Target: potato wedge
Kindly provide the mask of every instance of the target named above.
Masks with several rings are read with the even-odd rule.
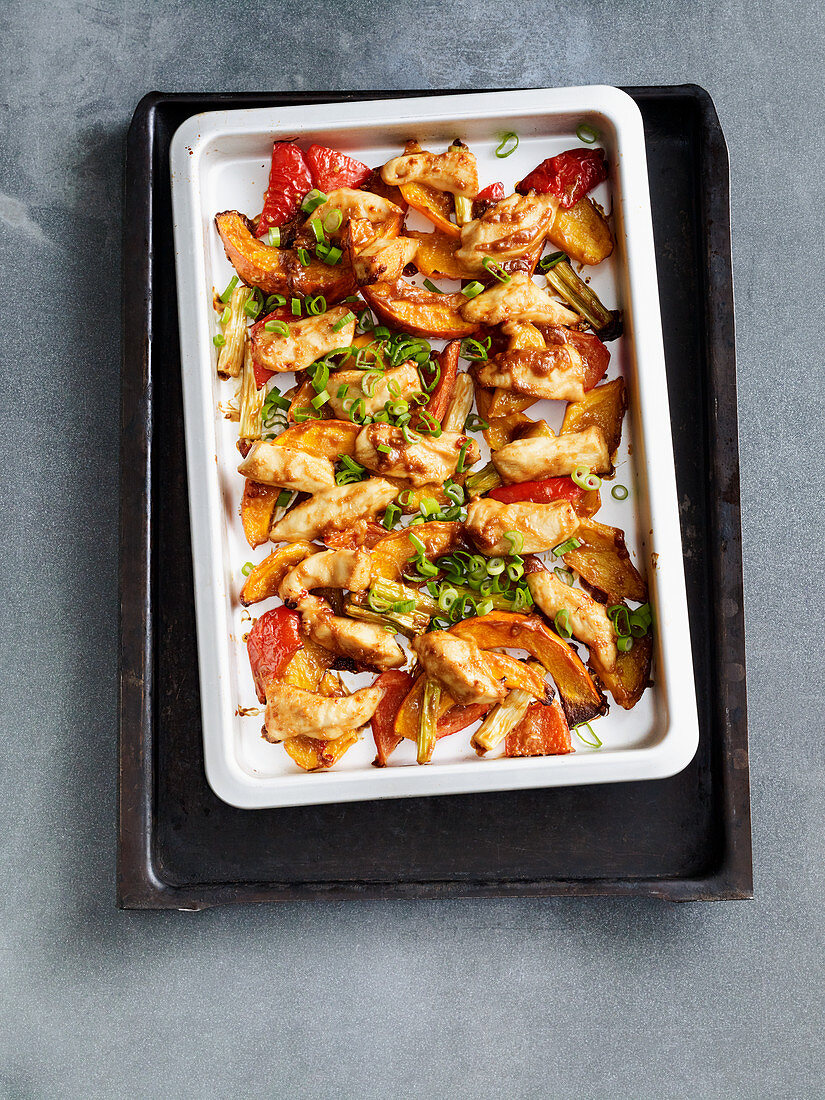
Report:
[[[614,240],[607,220],[591,199],[585,197],[569,209],[565,210],[559,207],[548,233],[548,240],[558,249],[565,252],[571,260],[587,265],[598,265],[612,253],[614,246]]]
[[[595,426],[601,428],[612,461],[621,441],[622,423],[627,407],[626,388],[622,377],[595,387],[587,393],[582,401],[572,402],[567,406],[560,433],[578,432],[588,427]]]
[[[240,512],[245,535],[250,546],[254,548],[269,541],[269,530],[280,492],[280,487],[265,485],[246,479],[240,507]]]
[[[392,283],[379,283],[362,288],[362,294],[372,309],[386,322],[412,334],[445,339],[459,338],[471,335],[477,331],[478,326],[463,319],[458,310],[468,301],[461,293],[442,295],[399,280]]]
[[[425,276],[431,278],[463,279],[472,277],[455,255],[461,243],[459,237],[439,231],[427,232],[408,230],[405,235],[418,241],[418,248],[414,262],[420,273]]]
[[[582,545],[564,555],[565,564],[578,573],[597,600],[614,604],[627,600],[641,603],[647,599],[647,584],[633,564],[626,548],[624,534],[620,529],[589,519],[582,522],[576,531],[576,538]]]
[[[343,756],[346,751],[359,741],[361,736],[359,731],[351,731],[329,741],[320,740],[303,735],[288,739],[283,742],[284,749],[297,765],[306,771],[314,771],[331,767]]]
[[[614,669],[608,672],[602,668],[591,658],[590,665],[601,683],[612,695],[616,703],[625,710],[633,709],[650,683],[650,675],[653,647],[653,640],[651,634],[640,638],[634,638],[632,648],[626,653],[620,653]]]
[[[446,235],[461,240],[461,227],[449,219],[454,212],[454,201],[452,195],[417,182],[400,185],[400,190],[406,203],[432,222],[438,231]]]

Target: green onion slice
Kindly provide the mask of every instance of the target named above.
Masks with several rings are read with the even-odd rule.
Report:
[[[302,202],[301,207],[302,211],[307,214],[311,214],[317,207],[327,201],[328,196],[319,190],[312,188],[307,194]]]
[[[577,127],[576,134],[577,138],[582,142],[586,144],[593,144],[600,139],[600,132],[588,123],[584,122]]]
[[[323,223],[323,229],[328,233],[334,232],[341,227],[343,220],[343,215],[340,209],[334,209],[325,216]]]
[[[396,504],[391,502],[387,506],[382,523],[386,530],[391,530],[401,515],[401,509]]]
[[[238,284],[239,280],[238,275],[232,277],[229,283],[222,294],[219,297],[221,302],[227,303],[233,291]]]
[[[485,269],[501,283],[506,284],[511,281],[512,276],[506,272],[503,268],[489,257],[485,257],[482,262]]]
[[[488,422],[474,413],[470,413],[465,421],[464,430],[466,431],[477,432],[487,430],[490,426]]]
[[[518,135],[514,132],[503,133],[500,143],[495,150],[495,154],[497,158],[502,159],[507,157],[513,153],[518,148],[519,142]]]
[[[220,318],[220,323],[224,326],[228,322],[232,314],[231,308],[227,306],[223,311]]]
[[[302,266],[308,267],[311,261],[310,253],[305,249],[299,248],[295,251]]]
[[[280,239],[280,229],[277,227],[271,227],[266,234],[266,243],[272,247],[279,247],[281,242]]]
[[[486,361],[488,358],[487,350],[481,342],[472,337],[468,337],[462,340],[460,352],[461,357],[465,359]]]
[[[311,315],[318,316],[326,312],[327,308],[327,304],[325,298],[321,295],[317,295],[306,299],[307,312]]]
[[[617,501],[624,501],[629,496],[629,491],[627,487],[621,484],[617,484],[612,487],[611,494]]]
[[[423,282],[423,286],[428,290],[433,293],[442,294],[446,292],[433,283],[429,278],[425,278]]]
[[[571,476],[574,483],[583,489],[590,491],[594,491],[600,488],[602,483],[602,479],[592,472],[588,466],[580,465],[575,468]]]
[[[467,299],[471,299],[477,296],[483,292],[485,288],[481,282],[473,281],[460,291]]]
[[[568,641],[572,636],[569,614],[566,609],[562,609],[554,616],[554,627],[559,636]]]
[[[541,259],[538,265],[538,267],[541,272],[545,272],[556,266],[560,262],[568,259],[567,255],[563,252],[554,252]]]
[[[524,537],[521,532],[514,530],[504,532],[503,538],[511,544],[511,553],[515,555],[521,554],[524,546]]]
[[[293,316],[301,316],[302,308],[302,300],[294,296],[290,301],[290,308]]]
[[[342,330],[347,325],[351,322],[356,320],[355,315],[349,310],[342,318],[333,325],[333,331],[337,332]]]
[[[558,566],[554,568],[555,575],[564,583],[569,586],[572,587],[574,583],[574,577],[571,571]]]
[[[253,562],[247,561],[243,566],[241,571],[244,576],[248,577],[255,567]]]
[[[317,243],[321,244],[326,243],[324,228],[320,220],[319,219],[315,219],[309,222],[313,232]]]
[[[279,308],[286,305],[287,299],[283,295],[277,294],[269,296],[266,300],[264,308],[266,313],[272,312],[275,308]]]
[[[460,450],[458,462],[455,470],[459,473],[464,472],[465,468],[466,453],[469,446],[469,441],[465,441],[462,445]]]
[[[560,557],[569,552],[580,547],[582,545],[580,540],[573,537],[553,548],[552,554],[556,557]]]
[[[389,445],[382,443],[378,443],[376,449],[376,450],[382,453],[391,454],[391,449]]]
[[[617,640],[616,644],[619,652],[624,653],[630,651],[633,645],[633,640],[632,636],[620,636]]]
[[[583,743],[593,748],[598,748],[602,747],[602,742],[589,723],[581,723],[580,725],[573,727],[573,731]],[[586,739],[581,732],[582,728],[586,728],[593,740]]]
[[[271,320],[264,323],[264,330],[270,333],[274,333],[283,336],[289,335],[289,328],[287,324],[280,320]]]
[[[225,345],[226,341],[225,337],[221,334],[216,334],[218,335],[213,336],[213,344],[217,347],[221,347]]]

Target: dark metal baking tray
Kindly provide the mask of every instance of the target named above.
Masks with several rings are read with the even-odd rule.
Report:
[[[138,104],[128,136],[125,174],[120,562],[121,627],[118,905],[122,907],[198,909],[217,904],[276,900],[592,894],[654,896],[672,900],[749,898],[752,887],[734,335],[727,150],[712,100],[701,87],[628,88],[644,116],[701,732],[699,752],[688,769],[668,780],[254,811],[235,810],[219,800],[206,784],[203,763],[183,431],[168,155],[171,136],[185,117],[208,110],[425,93],[149,94]]]

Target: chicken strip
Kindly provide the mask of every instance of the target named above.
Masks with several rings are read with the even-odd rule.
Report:
[[[332,531],[343,530],[371,518],[395,498],[399,491],[398,487],[380,478],[371,478],[364,482],[330,488],[318,492],[310,499],[296,506],[272,526],[269,538],[274,542],[312,541]]]
[[[541,245],[552,226],[559,200],[550,194],[523,196],[514,194],[498,202],[479,218],[464,224],[461,233],[461,246],[456,252],[456,258],[469,272],[485,274],[484,259],[488,258],[498,263],[522,256]]]
[[[335,229],[324,228],[325,236],[340,242],[346,234],[347,225],[350,220],[360,219],[368,221],[374,225],[384,227],[380,235],[384,237],[395,236],[400,228],[404,214],[400,207],[383,197],[370,192],[345,188],[330,191],[325,202],[316,208],[306,222],[306,228],[314,221],[330,224],[327,220],[334,211],[339,211],[342,216],[341,224]]]
[[[412,262],[418,249],[419,242],[411,237],[400,236],[393,238],[376,238],[355,254],[351,258],[354,273],[359,286],[372,284],[379,281],[392,282],[399,278],[407,264]]]
[[[354,592],[363,592],[369,587],[371,578],[371,557],[367,550],[336,549],[313,554],[302,561],[285,576],[279,588],[279,596],[284,601],[298,602],[313,589],[318,587],[343,589]]]
[[[562,543],[574,533],[579,523],[578,515],[567,501],[555,501],[548,503],[518,502],[506,504],[487,497],[472,502],[468,507],[465,530],[481,553],[488,555],[508,554],[512,552],[512,543],[504,537],[505,532],[518,531],[523,537],[522,553],[539,553]]]
[[[255,482],[277,486],[295,491],[315,493],[323,489],[335,486],[334,464],[328,459],[278,445],[272,442],[259,441],[254,443],[245,458],[238,467],[239,473]]]
[[[490,671],[485,654],[474,640],[459,638],[447,631],[435,631],[421,635],[413,640],[412,646],[429,678],[439,681],[458,704],[493,704],[504,698],[509,690]]]
[[[474,199],[478,191],[478,177],[476,157],[465,145],[451,145],[445,153],[437,154],[422,150],[393,158],[382,167],[381,176],[385,183],[396,186],[416,182],[424,184],[435,189]]]
[[[318,316],[307,317],[287,325],[289,331],[287,335],[269,332],[262,326],[256,330],[251,340],[251,348],[253,363],[266,370],[279,373],[299,371],[306,368],[328,352],[338,348],[351,345],[355,334],[356,320],[349,305],[337,306]],[[352,319],[340,324],[348,314]]]
[[[383,688],[376,684],[356,691],[348,696],[330,697],[303,690],[293,685],[274,679],[268,683],[266,692],[265,737],[269,742],[280,742],[296,736],[305,735],[326,740],[331,740],[365,725],[372,717],[383,695]]]
[[[298,603],[298,609],[301,613],[303,627],[313,641],[331,651],[349,657],[359,663],[381,671],[402,666],[407,661],[403,649],[381,626],[335,615],[327,603],[318,597],[306,595]]]
[[[615,667],[618,654],[613,627],[607,615],[605,607],[583,591],[567,585],[552,572],[544,569],[528,574],[527,581],[532,597],[539,608],[552,621],[561,610],[568,611],[571,634],[585,644],[593,651],[604,668],[610,671]]]
[[[585,392],[583,384],[584,363],[578,351],[569,344],[551,346],[543,350],[507,351],[477,366],[475,376],[480,385],[491,388],[499,387],[517,393],[542,398],[576,402],[584,400]]]
[[[362,370],[342,370],[333,372],[327,385],[327,389],[330,395],[329,403],[339,419],[346,419],[354,400],[363,399],[365,403],[365,415],[371,416],[383,409],[388,401],[408,398],[413,392],[421,392],[422,387],[420,377],[415,364],[411,359],[396,367],[392,368],[378,378],[373,374],[367,380],[367,389],[371,391],[372,397],[364,391],[363,384],[369,372]],[[345,384],[348,388],[346,394],[339,399],[338,393]]]
[[[512,483],[569,475],[579,466],[584,466],[597,474],[611,472],[612,466],[604,436],[600,428],[592,426],[579,432],[572,432],[553,437],[544,436],[513,441],[492,454],[492,461],[503,482]]]
[[[467,469],[478,460],[480,452],[476,442],[460,432],[444,432],[438,437],[420,436],[418,442],[408,443],[400,428],[378,423],[365,426],[355,440],[355,459],[369,469],[383,475],[407,479],[416,487],[428,484],[441,484],[454,475],[463,449],[464,453],[463,469]]]
[[[528,321],[554,325],[573,325],[581,320],[580,316],[553,300],[546,292],[537,286],[526,272],[518,271],[512,274],[508,283],[499,283],[473,298],[462,306],[461,313],[465,320],[474,324],[494,325],[509,321]]]

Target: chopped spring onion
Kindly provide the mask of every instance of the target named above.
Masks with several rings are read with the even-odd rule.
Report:
[[[293,316],[301,316],[302,308],[302,300],[294,296],[290,301],[290,308]]]
[[[313,232],[317,243],[321,244],[326,243],[326,240],[323,226],[320,220],[316,219],[309,222]]]
[[[325,388],[311,400],[312,408],[319,409],[329,400],[330,396],[327,390]]]
[[[399,503],[402,507],[407,507],[411,505],[413,497],[412,490],[407,489],[400,493],[397,499]]]
[[[503,538],[511,544],[511,553],[517,555],[522,552],[524,545],[524,537],[521,532],[514,530],[504,532]]]
[[[479,360],[486,361],[488,358],[487,350],[481,342],[471,337],[467,337],[461,342],[460,354],[462,358],[470,360]]]
[[[464,472],[465,468],[466,453],[469,445],[469,441],[465,441],[462,445],[460,451],[458,462],[455,470],[459,473]]]
[[[588,123],[582,123],[577,127],[576,134],[577,138],[582,142],[586,144],[593,144],[601,137],[600,132]]]
[[[466,431],[477,432],[487,430],[490,426],[488,422],[480,417],[476,413],[471,413],[467,418],[464,425],[464,430]]]
[[[444,493],[455,505],[462,505],[464,502],[464,491],[463,487],[448,479],[444,486]]]
[[[578,548],[582,545],[580,540],[573,537],[555,547],[552,552],[555,557],[560,557],[566,553]]]
[[[554,616],[554,626],[556,631],[562,639],[569,640],[572,636],[572,631],[570,625],[569,613],[566,609],[562,609]]]
[[[341,249],[336,246],[319,244],[316,249],[316,254],[322,261],[328,265],[336,265],[341,259],[343,254]]]
[[[584,489],[590,491],[598,490],[601,486],[602,480],[599,476],[591,472],[590,468],[586,466],[580,465],[575,468],[571,476],[575,484]]]
[[[244,312],[254,320],[258,317],[263,307],[263,293],[256,287],[249,296],[244,304]]]
[[[304,213],[310,214],[319,206],[327,201],[328,196],[319,190],[313,187],[306,195],[301,204],[301,208]]]
[[[574,581],[574,577],[572,571],[559,567],[555,567],[554,570],[555,575],[564,583],[572,588]]]
[[[223,347],[226,343],[226,338],[222,334],[218,334],[213,337],[213,344],[217,347]]]
[[[511,281],[512,276],[505,271],[502,266],[498,264],[489,257],[485,257],[482,262],[485,269],[501,283],[506,284]]]
[[[377,384],[383,378],[383,373],[373,369],[365,373],[361,380],[361,388],[362,392],[365,396],[370,398],[374,397]]]
[[[342,400],[346,397],[349,390],[348,384],[341,384],[336,393],[336,397],[338,400]]]
[[[381,325],[377,325],[374,330],[374,334],[377,339],[385,340],[390,338],[391,334],[388,327]]]
[[[441,425],[432,413],[430,413],[426,410],[421,410],[420,417],[419,430],[427,433],[435,438],[439,438],[442,434],[443,430]]]
[[[355,321],[356,319],[355,315],[350,311],[349,311],[333,325],[333,331],[337,332],[342,330],[347,325],[351,322]]]
[[[489,576],[496,576],[503,573],[506,568],[506,563],[502,557],[495,556],[488,559],[486,563],[486,569]]]
[[[411,431],[407,424],[403,424],[401,428],[402,435],[405,441],[409,444],[414,444],[420,442],[421,436],[416,433]]]
[[[277,227],[271,227],[268,231],[266,237],[266,243],[272,247],[279,247],[281,242],[280,233],[280,229]]]
[[[540,272],[545,272],[553,268],[560,262],[569,259],[564,252],[558,251],[547,255],[540,260],[538,266]]]
[[[278,320],[270,320],[264,324],[264,330],[270,333],[274,333],[283,336],[289,335],[289,327],[285,322]]]
[[[220,324],[225,325],[228,321],[232,314],[231,308],[228,305],[223,311],[220,318]]]
[[[269,313],[276,308],[282,307],[286,305],[287,299],[283,295],[277,294],[269,296],[266,300],[264,308],[265,312]]]
[[[617,640],[616,644],[619,652],[624,653],[630,651],[633,645],[633,637],[621,636]]]
[[[325,298],[321,295],[317,295],[306,299],[307,312],[311,315],[318,316],[326,312],[327,308],[327,304]]]
[[[323,229],[328,233],[334,232],[342,226],[343,218],[342,210],[334,209],[325,216],[323,223]]]
[[[367,473],[366,468],[361,465],[348,456],[342,456],[341,461],[341,468],[335,475],[336,484],[340,486],[342,485],[351,484],[362,481]]]
[[[592,748],[598,748],[602,747],[602,742],[589,723],[581,723],[580,725],[573,727],[573,731],[582,742]],[[592,741],[585,738],[581,732],[582,728],[586,728],[593,739]]]
[[[312,376],[311,383],[316,392],[319,393],[326,388],[330,378],[329,366],[322,359],[318,364]]]
[[[302,266],[308,267],[311,261],[310,253],[305,249],[299,248],[295,251]]]
[[[396,504],[391,502],[387,506],[382,523],[386,530],[391,530],[401,515],[401,510]]]
[[[495,155],[500,159],[506,158],[516,150],[519,144],[519,140],[518,135],[514,132],[503,133],[500,143],[495,150]]]
[[[363,397],[352,402],[347,414],[350,420],[357,423],[363,423],[366,417],[366,405]]]
[[[294,495],[292,491],[285,489],[280,491],[280,493],[276,501],[276,507],[286,507],[292,499]]]
[[[612,487],[611,494],[617,501],[623,501],[628,498],[629,492],[627,487],[621,484],[617,484]]]
[[[391,453],[391,448],[387,445],[382,443],[378,443],[376,449],[377,451],[382,453],[389,454]]]
[[[219,297],[221,302],[226,303],[228,302],[234,289],[238,284],[239,280],[238,276],[233,276],[223,293]]]
[[[468,299],[472,299],[482,293],[485,289],[482,283],[476,281],[472,281],[466,287],[462,289],[461,293]]]
[[[359,333],[364,333],[371,330],[375,327],[374,320],[370,311],[368,308],[364,308],[358,315],[357,322],[357,328]]]
[[[436,286],[429,278],[425,278],[423,282],[424,287],[428,290],[433,293],[442,294],[447,292]]]

